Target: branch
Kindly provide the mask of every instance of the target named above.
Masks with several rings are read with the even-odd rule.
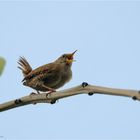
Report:
[[[14,108],[30,104],[43,103],[50,103],[52,104],[56,102],[56,100],[61,99],[67,97],[86,93],[84,94],[92,95],[96,93],[101,94],[113,95],[120,96],[130,97],[135,100],[139,100],[140,102],[140,91],[136,90],[119,89],[103,87],[99,86],[92,85],[88,85],[88,83],[84,82],[83,81],[82,85],[77,86],[72,88],[60,91],[54,92],[50,94],[45,93],[37,94],[33,93],[27,96],[22,97],[19,99],[14,100],[0,104],[0,112],[8,110]]]

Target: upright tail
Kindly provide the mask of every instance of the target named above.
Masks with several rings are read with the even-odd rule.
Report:
[[[18,64],[21,65],[17,67],[20,69],[21,69],[24,76],[24,77],[28,75],[32,70],[31,66],[30,65],[27,60],[23,57],[19,57],[21,58],[19,59]]]

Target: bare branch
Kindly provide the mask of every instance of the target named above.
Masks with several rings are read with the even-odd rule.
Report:
[[[103,87],[99,86],[89,85],[88,84],[84,82],[85,83],[81,83],[83,84],[72,88],[60,91],[54,92],[48,95],[45,93],[37,94],[33,93],[30,95],[22,97],[19,99],[14,100],[0,104],[0,112],[4,111],[21,106],[28,105],[28,104],[43,103],[51,103],[51,104],[55,103],[56,100],[71,96],[77,95],[80,94],[85,94],[92,95],[96,93],[101,94],[113,95],[120,96],[130,97],[135,100],[139,100],[140,102],[140,91],[136,90],[119,89]]]

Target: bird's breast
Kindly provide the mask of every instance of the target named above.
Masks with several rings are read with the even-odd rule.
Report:
[[[61,78],[63,78],[61,80],[65,82],[68,82],[72,77],[72,72],[70,68],[69,70],[68,70],[63,73]]]
[[[59,78],[60,81],[55,85],[57,86],[53,87],[56,89],[61,87],[65,85],[66,83],[70,81],[72,77],[72,73],[71,69],[61,69],[61,71],[59,71],[60,80]]]
[[[72,77],[72,73],[71,69],[68,69],[64,71],[61,78],[62,83],[64,84],[70,81]]]

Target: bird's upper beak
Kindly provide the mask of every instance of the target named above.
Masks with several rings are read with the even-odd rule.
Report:
[[[76,60],[73,60],[73,57],[77,50],[72,53],[67,55],[67,56],[66,62],[69,64],[70,64]]]

